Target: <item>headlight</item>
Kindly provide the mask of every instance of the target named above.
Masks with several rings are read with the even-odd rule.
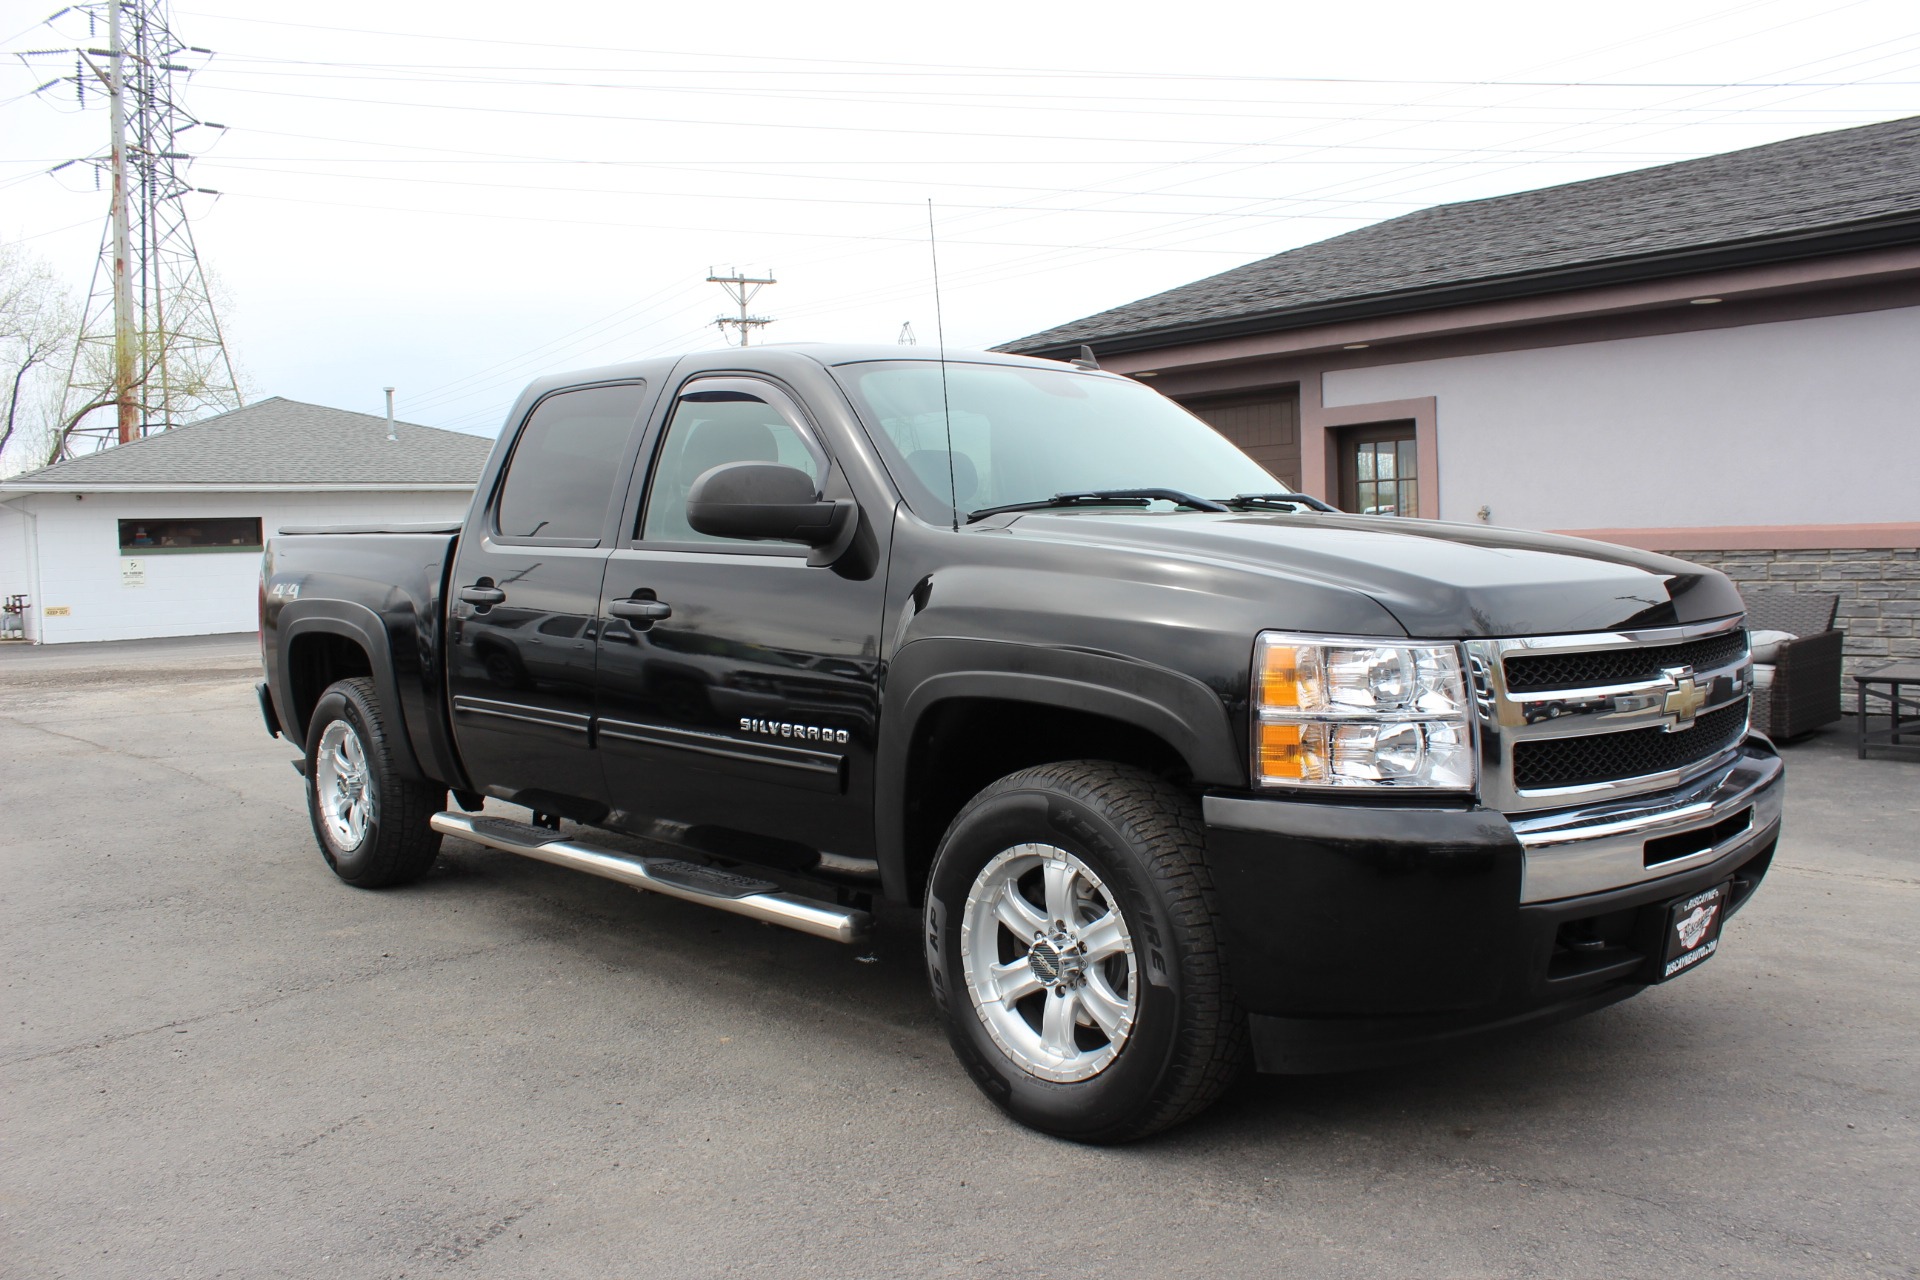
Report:
[[[1253,673],[1255,778],[1258,784],[1330,788],[1360,786],[1467,791],[1474,785],[1475,766],[1467,687],[1458,646],[1401,644],[1268,633],[1257,638]]]

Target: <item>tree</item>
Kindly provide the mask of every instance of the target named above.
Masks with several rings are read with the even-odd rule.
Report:
[[[60,434],[52,419],[58,414],[56,392],[52,413],[47,412],[48,391],[55,379],[63,379],[73,352],[78,326],[77,309],[56,275],[46,262],[16,245],[0,243],[0,468],[4,468],[9,457],[41,459],[48,436]]]

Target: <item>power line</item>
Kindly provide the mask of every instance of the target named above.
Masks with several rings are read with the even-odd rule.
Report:
[[[794,62],[820,66],[870,68],[864,72],[838,72],[834,74],[867,74],[897,76],[959,73],[1017,78],[1024,77],[1130,80],[1190,80],[1216,82],[1315,84],[1368,84],[1394,86],[1521,88],[1682,88],[1693,89],[1734,87],[1728,82],[1691,82],[1551,81],[1250,75],[1179,72],[1116,72],[1088,69],[992,66],[977,64],[911,63],[785,55],[691,51],[550,42],[340,26],[225,15],[198,14],[213,20],[335,32],[349,35],[507,46],[517,49],[540,48],[603,53],[638,53],[647,55],[766,62]],[[1809,82],[1777,82],[1752,87],[1801,88]]]
[[[561,88],[587,91],[737,97],[759,100],[827,102],[861,106],[902,106],[936,110],[987,110],[1111,116],[1138,115],[1159,119],[1184,118],[1248,121],[1267,120],[1323,121],[1335,118],[1322,114],[1301,115],[1253,108],[1290,104],[1232,99],[1176,99],[1117,95],[1074,99],[1067,95],[1046,95],[1051,98],[1075,101],[1075,105],[1030,100],[1036,95],[964,94],[947,91],[922,91],[920,97],[878,97],[876,91],[856,89],[815,90],[647,84],[614,84],[568,79],[546,80],[517,77],[387,76],[365,74],[337,75],[224,67],[215,69],[217,78],[240,76],[265,77],[278,82],[293,78],[352,83],[361,82],[442,87],[453,85],[532,88]],[[1160,103],[1203,100],[1239,108],[1231,111],[1172,110]],[[1822,87],[1899,87],[1879,80]],[[1573,112],[1614,109],[1570,105],[1537,109]],[[1302,103],[1297,105],[1367,106],[1371,103]],[[1421,123],[1467,123],[1462,120],[1422,118]],[[277,59],[259,59],[262,63],[277,64]],[[993,101],[952,101],[957,98]],[[240,86],[221,86],[240,92]]]
[[[465,187],[536,194],[584,194],[667,199],[702,199],[888,208],[914,206],[911,200],[793,195],[784,193],[656,191],[599,186],[565,186],[548,183],[528,184],[445,177],[416,177],[388,174],[324,174],[302,169],[241,163],[222,161],[222,168],[241,172],[323,178],[329,181],[380,182],[439,187]],[[1282,216],[1295,219],[1349,222],[1364,220],[1356,215],[1271,210],[1263,212],[1116,208],[1083,206],[998,204],[954,202],[944,207],[980,211],[1032,211],[1044,213],[1121,215],[1139,217],[1250,218],[1268,222]],[[1274,201],[1268,197],[1207,196],[1194,198]],[[1571,160],[1542,163],[1578,163]],[[1427,207],[1410,203],[1403,207]]]
[[[887,134],[908,136],[1103,144],[1190,146],[1283,147],[1289,144],[1272,141],[1239,141],[1186,138],[1149,138],[1111,135],[1014,133],[977,130],[923,129],[867,124],[827,124],[780,121],[742,121],[585,112],[356,97],[224,86],[217,92],[394,108],[563,119],[728,128],[749,127],[827,133]],[[1445,148],[1417,148],[1421,150],[1449,150]],[[1678,157],[1693,153],[1667,153]]]

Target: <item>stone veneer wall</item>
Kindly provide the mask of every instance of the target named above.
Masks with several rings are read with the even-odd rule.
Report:
[[[1890,661],[1920,659],[1920,548],[1889,549],[1675,551],[1668,554],[1721,570],[1741,588],[1764,587],[1838,595],[1839,601],[1836,625],[1846,633],[1844,648],[1846,674],[1869,671]],[[1845,706],[1852,711],[1852,685],[1845,690]]]

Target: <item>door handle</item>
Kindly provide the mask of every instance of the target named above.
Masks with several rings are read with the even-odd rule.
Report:
[[[609,604],[609,611],[613,616],[624,619],[649,623],[667,619],[672,615],[671,606],[666,602],[650,599],[616,599]]]
[[[503,602],[506,597],[505,592],[497,587],[491,586],[474,585],[462,588],[459,594],[463,602],[479,605],[495,605]]]

